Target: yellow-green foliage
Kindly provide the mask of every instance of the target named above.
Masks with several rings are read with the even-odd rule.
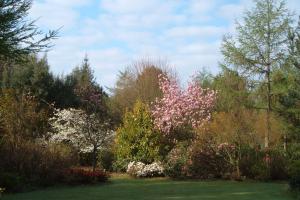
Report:
[[[123,121],[123,125],[117,130],[116,143],[116,151],[117,161],[125,163],[131,161],[140,161],[146,163],[150,163],[156,160],[160,160],[160,134],[154,130],[154,126],[151,117],[150,111],[148,106],[140,101],[137,101],[132,112],[127,111],[124,117]]]

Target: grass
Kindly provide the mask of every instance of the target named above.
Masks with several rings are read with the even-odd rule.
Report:
[[[174,181],[166,179],[130,179],[125,176],[113,176],[110,182],[102,185],[67,187],[55,187],[33,192],[16,194],[5,195],[1,200],[83,200],[153,200],[175,200],[179,199],[186,200],[198,200],[204,199],[215,200],[219,199],[224,200],[233,200],[237,199],[242,200],[287,200],[292,198],[288,192],[286,183],[269,183],[247,182],[217,181]]]

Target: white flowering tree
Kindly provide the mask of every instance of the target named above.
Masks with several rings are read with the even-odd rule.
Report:
[[[91,152],[93,156],[93,170],[95,170],[97,161],[97,153],[100,148],[105,148],[115,133],[110,129],[109,123],[101,120],[94,114],[87,114],[85,111],[71,108],[71,109],[56,110],[53,117],[49,120],[53,131],[50,134],[50,140],[54,142],[68,142],[74,146],[79,152]]]

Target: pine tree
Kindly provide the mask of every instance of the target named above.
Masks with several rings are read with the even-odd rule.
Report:
[[[45,34],[35,25],[35,21],[29,21],[27,17],[32,4],[32,0],[0,0],[0,60],[4,61],[8,60],[19,61],[25,59],[29,54],[39,52],[48,49],[51,45],[50,40],[57,37],[58,31],[49,31],[49,33]]]

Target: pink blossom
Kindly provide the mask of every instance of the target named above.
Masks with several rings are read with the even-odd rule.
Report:
[[[162,90],[163,96],[161,99],[156,99],[153,105],[152,114],[154,118],[154,122],[155,126],[165,134],[169,134],[172,130],[184,125],[189,125],[195,128],[199,128],[202,124],[210,119],[211,113],[216,97],[216,92],[212,90],[206,89],[202,89],[200,85],[196,82],[190,82],[186,90],[181,89],[176,81],[172,79],[168,79],[165,75],[159,75],[159,81],[160,89]]]

